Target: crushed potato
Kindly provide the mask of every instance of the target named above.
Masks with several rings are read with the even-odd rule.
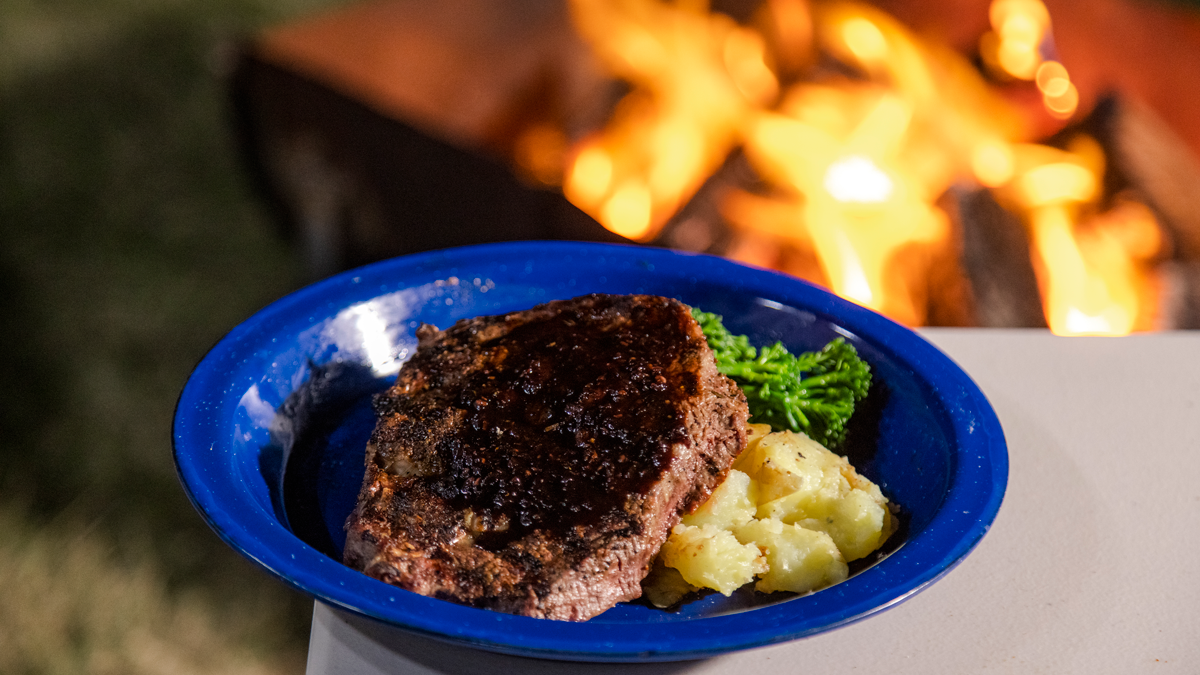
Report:
[[[763,592],[786,591],[803,594],[835,584],[848,577],[848,562],[862,558],[879,548],[896,527],[879,487],[857,473],[847,460],[800,433],[787,431],[771,433],[768,425],[751,425],[750,439],[725,480],[696,512],[682,518],[660,550],[654,573],[645,582],[646,597],[657,606],[669,607],[691,591],[708,587],[727,595],[757,577],[756,590]]]
[[[694,526],[679,524],[673,530],[660,552],[666,564],[679,571],[684,580],[695,586],[711,588],[728,595],[741,586],[753,580],[756,575],[767,572],[767,562],[756,545],[741,543],[733,532],[710,525]]]

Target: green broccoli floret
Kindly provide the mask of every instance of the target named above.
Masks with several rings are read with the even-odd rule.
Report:
[[[847,423],[854,411],[856,404],[866,396],[871,382],[870,367],[858,356],[854,347],[842,338],[836,338],[819,351],[793,355],[779,342],[756,351],[746,336],[731,334],[724,326],[720,316],[692,308],[692,313],[702,329],[714,354],[718,370],[735,381],[747,396],[752,422],[770,424],[772,428],[801,431],[827,447],[837,447],[844,441]]]

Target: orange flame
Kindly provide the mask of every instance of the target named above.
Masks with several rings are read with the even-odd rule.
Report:
[[[843,135],[814,123],[822,104],[830,103],[861,107],[864,101],[836,101],[848,92],[815,88],[793,92],[816,107],[807,120],[803,109],[798,117],[763,112],[747,133],[746,152],[753,164],[774,183],[793,187],[803,197],[777,200],[793,203],[792,220],[784,229],[785,236],[810,241],[830,286],[836,293],[911,324],[920,323],[924,311],[904,289],[902,280],[888,278],[888,262],[897,249],[908,243],[938,241],[945,237],[946,219],[928,203],[927,193],[911,173],[897,168],[897,157],[911,119],[911,111],[898,97],[880,93],[860,121]],[[753,227],[757,219],[752,202],[745,200],[726,209],[731,222]],[[849,92],[849,97],[872,96],[866,92]]]
[[[1092,138],[1080,135],[1066,152],[1039,146],[1027,146],[1016,149],[1024,166],[1012,183],[1013,199],[1028,213],[1035,266],[1042,291],[1044,310],[1051,331],[1060,335],[1123,335],[1153,327],[1154,274],[1147,264],[1161,248],[1161,233],[1154,215],[1142,204],[1125,201],[1107,212],[1084,216],[1088,207],[1094,206],[1100,195],[1100,178],[1104,171],[1102,151]]]
[[[947,216],[933,204],[951,183],[971,172],[971,155],[980,147],[997,146],[1017,132],[1013,116],[986,88],[965,62],[924,46],[890,16],[848,3],[823,6],[816,16],[816,34],[822,46],[868,74],[869,84],[797,85],[788,91],[777,113],[760,112],[744,136],[746,155],[758,171],[782,191],[768,200],[740,195],[727,204],[723,215],[740,230],[767,230],[798,245],[812,247],[826,283],[837,293],[912,326],[924,322],[926,311],[920,278],[927,270],[919,264],[897,265],[899,257],[918,249],[944,245],[948,231]],[[790,210],[771,205],[771,200],[791,204]]]
[[[781,246],[804,254],[785,267],[906,324],[919,325],[926,316],[922,254],[947,244],[950,222],[935,203],[952,184],[973,181],[990,189],[1027,218],[1048,323],[1056,333],[1118,333],[1152,326],[1154,278],[1150,263],[1160,246],[1158,225],[1145,207],[1129,201],[1105,213],[1097,213],[1104,159],[1093,140],[1079,140],[1069,152],[1019,141],[1025,132],[1017,114],[962,56],[918,39],[894,19],[877,9],[839,1],[810,6],[807,0],[769,0],[751,28],[709,11],[704,0],[571,0],[577,28],[611,72],[633,85],[604,128],[569,150],[563,185],[565,196],[612,231],[633,240],[649,241],[737,146],[769,189],[727,191],[720,208],[736,237],[726,255],[761,265],[779,266]],[[988,65],[1036,84],[1051,115],[1070,117],[1078,106],[1078,93],[1061,63],[1043,60],[1041,50],[1049,29],[1049,16],[1040,0],[994,0],[991,11],[993,31],[981,49]],[[817,48],[858,74],[781,86],[780,81],[812,66]]]
[[[653,0],[637,1],[571,0],[573,16],[580,32],[611,71],[631,83],[635,88],[619,106],[607,127],[577,148],[563,187],[567,198],[611,230],[630,239],[647,241],[717,167],[735,145],[738,128],[752,108],[768,103],[778,94],[778,82],[766,62],[766,43],[758,32],[739,26],[724,14],[708,13],[705,3],[669,4]]]

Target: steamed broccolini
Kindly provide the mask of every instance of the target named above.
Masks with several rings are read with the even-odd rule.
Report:
[[[847,423],[857,403],[865,397],[870,386],[871,374],[869,366],[859,358],[854,347],[841,338],[831,341],[821,351],[791,355],[780,342],[756,350],[744,335],[733,335],[723,325],[720,316],[692,308],[692,313],[701,327],[714,354],[718,370],[735,381],[746,394],[752,422],[769,424],[774,428],[801,431],[827,447],[836,447],[844,441]]]

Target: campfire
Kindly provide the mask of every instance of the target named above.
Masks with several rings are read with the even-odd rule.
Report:
[[[1151,211],[1134,198],[1100,207],[1105,159],[1095,140],[1081,131],[1062,148],[1031,143],[1018,114],[963,56],[922,41],[882,11],[843,2],[810,6],[805,0],[776,0],[764,4],[747,25],[687,3],[573,1],[574,24],[611,74],[632,84],[604,126],[571,146],[561,182],[566,197],[614,233],[638,241],[653,242],[699,188],[737,153],[756,178],[748,186],[726,178],[719,190],[717,213],[732,233],[721,254],[747,262],[784,269],[909,325],[924,325],[928,313],[925,287],[930,265],[952,244],[951,223],[938,202],[953,185],[986,188],[1026,223],[1047,325],[1056,333],[1117,335],[1154,328],[1157,279],[1153,261],[1161,249],[1161,231]],[[1064,66],[1041,55],[1050,16],[1039,0],[995,0],[980,52],[984,63],[999,77],[1037,81],[1048,115],[1068,120],[1076,111],[1079,98]],[[531,153],[522,157],[530,168],[553,163]]]
[[[1144,171],[1130,139],[1149,130],[1161,146],[1170,135],[1149,112],[1117,96],[1082,110],[1079,90],[1054,53],[1051,16],[1040,0],[992,0],[988,29],[969,53],[919,35],[876,6],[833,1],[769,0],[732,15],[695,0],[569,0],[575,71],[540,76],[533,103],[509,106],[502,134],[477,144],[528,182],[566,199],[614,236],[645,244],[712,253],[802,277],[908,325],[1043,325],[1061,335],[1118,335],[1180,326],[1180,298],[1190,297],[1187,223],[1180,223],[1178,201]],[[574,97],[587,105],[542,105],[573,87],[603,94]],[[278,38],[258,53],[280,54]]]

